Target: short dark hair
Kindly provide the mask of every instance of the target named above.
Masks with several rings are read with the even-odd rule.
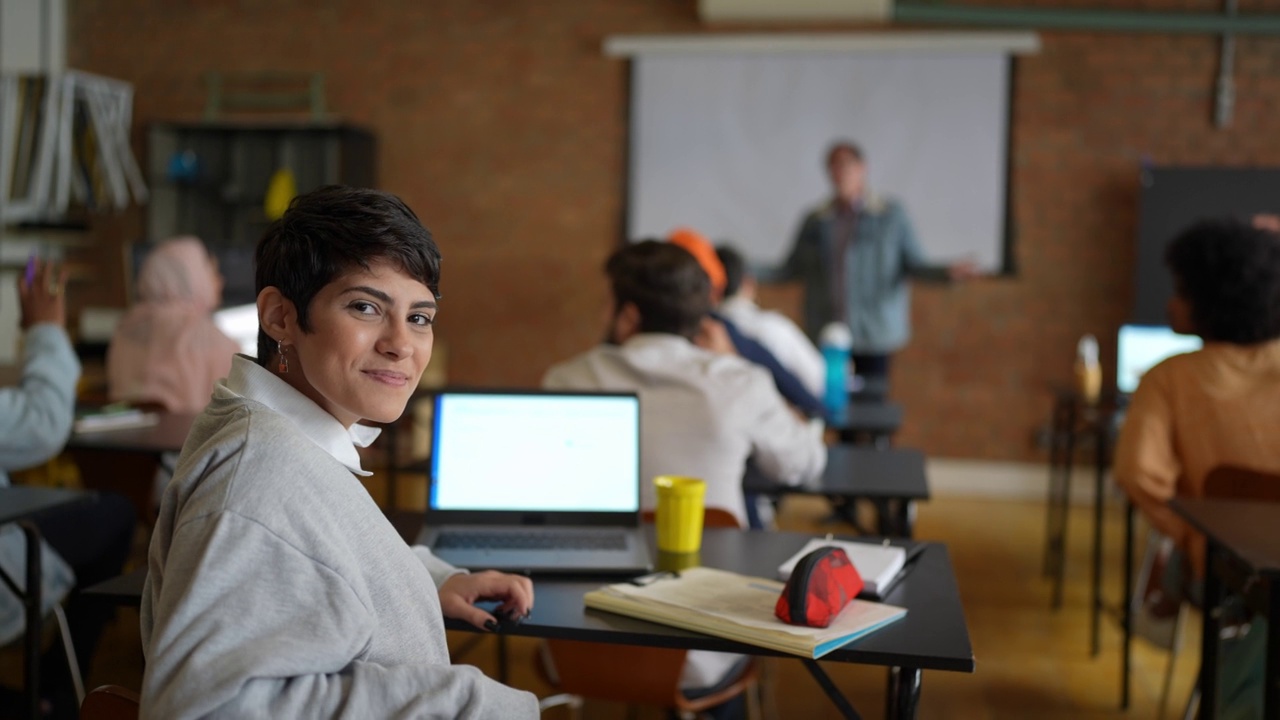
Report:
[[[704,317],[711,311],[711,290],[709,277],[692,254],[677,245],[648,239],[622,247],[608,258],[605,269],[611,283],[616,312],[627,303],[633,303],[639,311],[641,332],[676,334],[690,339],[696,334]]]
[[[369,269],[378,260],[388,261],[427,286],[438,298],[441,256],[431,234],[401,199],[389,193],[371,189],[331,185],[295,197],[282,217],[270,224],[255,251],[255,293],[273,285],[296,307],[299,326],[305,332],[310,332],[309,305],[320,290],[340,276],[357,268]],[[275,341],[260,328],[258,335],[258,363],[264,366],[275,353]]]
[[[737,294],[747,273],[745,259],[738,251],[728,244],[722,244],[716,247],[716,252],[724,268],[726,276],[726,284],[723,297],[728,298]]]
[[[825,155],[825,163],[824,167],[829,167],[835,160],[838,155],[845,154],[852,156],[853,159],[859,162],[865,162],[865,156],[860,146],[849,140],[837,140],[830,144]]]
[[[1174,277],[1177,294],[1188,302],[1196,332],[1206,340],[1246,345],[1259,343],[1280,337],[1280,236],[1273,232],[1253,227],[1249,222],[1234,218],[1221,218],[1197,222],[1175,237],[1166,248],[1165,260]]]

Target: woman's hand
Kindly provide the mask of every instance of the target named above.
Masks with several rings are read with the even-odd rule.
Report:
[[[440,604],[444,616],[469,622],[477,628],[486,629],[486,624],[496,622],[493,615],[475,606],[478,601],[500,601],[499,610],[513,617],[525,617],[533,608],[534,593],[532,581],[527,577],[490,571],[471,574],[460,574],[450,577],[439,589]]]
[[[50,323],[63,328],[66,323],[65,298],[64,289],[66,284],[67,274],[65,267],[55,276],[52,264],[33,259],[31,278],[30,283],[25,276],[19,280],[19,297],[21,312],[20,327],[25,330],[39,323]]]

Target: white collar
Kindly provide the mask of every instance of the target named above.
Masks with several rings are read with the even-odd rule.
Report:
[[[218,384],[219,388],[260,403],[291,420],[312,442],[357,475],[366,477],[373,474],[362,469],[356,447],[367,447],[380,435],[381,429],[357,424],[347,428],[313,401],[281,379],[257,364],[255,359],[237,353],[228,377]]]

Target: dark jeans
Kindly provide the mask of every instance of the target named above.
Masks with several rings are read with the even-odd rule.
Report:
[[[885,354],[855,354],[850,357],[856,374],[867,377],[881,377],[887,379],[890,373],[891,355]]]
[[[84,599],[79,593],[83,589],[120,575],[132,548],[135,520],[134,507],[125,497],[111,493],[99,493],[91,501],[72,504],[37,517],[34,521],[45,540],[73,569],[77,580],[65,606],[72,644],[76,653],[82,677],[86,677],[95,650],[105,625],[114,617],[114,605]],[[42,658],[41,677],[42,694],[53,703],[55,717],[77,717],[73,688],[61,642],[57,642]],[[68,715],[67,702],[73,703]]]

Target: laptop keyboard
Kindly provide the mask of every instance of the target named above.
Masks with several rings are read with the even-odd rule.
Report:
[[[483,532],[449,531],[440,533],[434,546],[439,549],[504,550],[626,550],[626,534],[614,531],[589,533],[544,531],[532,532]]]

